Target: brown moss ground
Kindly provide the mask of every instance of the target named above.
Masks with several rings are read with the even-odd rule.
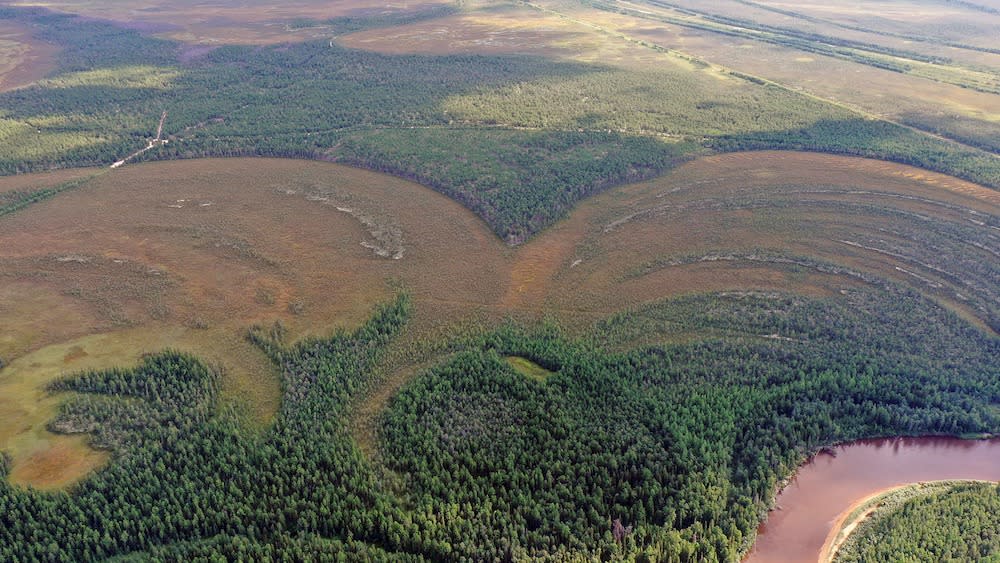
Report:
[[[168,38],[194,44],[272,44],[330,37],[330,32],[323,28],[292,29],[287,25],[297,19],[323,20],[338,17],[378,14],[391,7],[401,11],[417,11],[449,3],[432,0],[401,5],[388,5],[384,2],[369,0],[295,0],[279,3],[206,3],[199,0],[139,0],[129,3],[127,10],[114,0],[56,1],[37,2],[30,0],[21,0],[13,4],[20,6],[39,6],[62,12],[115,21]]]
[[[224,395],[264,426],[280,401],[277,375],[243,337],[249,324],[282,321],[295,339],[361,323],[373,305],[403,287],[413,295],[415,317],[380,371],[378,388],[357,406],[352,428],[367,453],[376,451],[375,420],[397,389],[438,358],[442,338],[510,316],[527,321],[549,315],[582,332],[594,320],[645,302],[683,294],[719,290],[778,290],[828,296],[865,282],[854,276],[777,262],[736,260],[690,261],[673,265],[663,261],[699,255],[756,251],[807,257],[897,280],[960,310],[965,306],[896,268],[914,266],[884,253],[842,243],[895,227],[892,212],[920,213],[950,224],[965,221],[970,212],[1000,215],[997,192],[949,177],[891,163],[810,153],[762,152],[713,156],[690,162],[655,180],[614,189],[583,202],[573,214],[517,249],[505,246],[468,210],[432,190],[391,177],[328,163],[272,159],[214,159],[130,165],[89,181],[86,185],[0,219],[0,316],[6,320],[0,339],[0,357],[11,362],[0,375],[0,448],[13,452],[15,480],[47,487],[69,484],[103,461],[76,441],[70,447],[43,431],[61,399],[40,391],[45,382],[72,370],[135,362],[141,354],[169,347],[190,351],[224,368]],[[22,185],[51,181],[51,175],[15,178]],[[755,198],[784,204],[754,207],[741,204]],[[854,205],[845,215],[836,205]]]
[[[577,18],[629,36],[692,55],[706,61],[764,78],[871,115],[904,122],[960,140],[995,140],[1000,131],[1000,102],[998,96],[954,85],[771,44],[593,9],[575,9],[571,13]],[[731,1],[709,3],[687,2],[694,9],[837,37],[842,37],[908,51],[921,50],[926,54],[956,60],[955,65],[971,70],[986,68],[1000,73],[1000,55],[901,40],[879,35],[852,32],[829,25],[814,25]],[[920,22],[908,21],[913,13],[944,12],[956,27],[992,29],[980,19],[985,15],[942,6],[900,7],[885,7],[892,16],[867,24],[875,28],[894,28],[896,32],[933,36],[938,35],[922,28]],[[824,6],[768,3],[776,7],[857,25],[857,13],[825,13]],[[676,17],[681,13],[643,4],[628,5],[656,15]],[[870,14],[873,8],[866,4],[864,10]],[[1000,16],[985,16],[994,19],[1000,24]]]
[[[0,21],[0,92],[20,87],[42,78],[55,69],[55,56],[58,52],[58,48],[51,44],[35,40],[28,29],[15,23],[7,21]]]

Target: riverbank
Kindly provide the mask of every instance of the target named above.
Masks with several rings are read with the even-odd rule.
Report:
[[[997,495],[1000,482],[980,480],[950,480],[934,482],[922,482],[894,488],[866,499],[845,513],[831,533],[820,557],[821,563],[898,559],[902,556],[922,561],[943,560],[984,560],[1000,552],[1000,499]]]
[[[950,489],[958,485],[972,483],[992,483],[992,481],[978,480],[943,480],[939,481],[913,483],[884,489],[857,501],[841,514],[835,522],[819,554],[819,563],[832,563],[838,553],[852,538],[852,534],[859,532],[865,523],[873,521],[896,510],[906,501],[916,497]]]
[[[896,489],[914,484],[942,481],[1000,481],[1000,439],[978,440],[936,437],[864,440],[837,445],[819,452],[802,464],[775,499],[775,506],[759,529],[757,540],[743,561],[751,563],[798,563],[811,560],[826,561],[820,557],[829,551],[830,533],[836,537],[850,517],[876,497]]]

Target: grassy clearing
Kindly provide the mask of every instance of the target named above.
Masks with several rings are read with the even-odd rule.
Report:
[[[167,68],[162,68],[146,65],[133,65],[124,67],[108,68],[60,74],[58,77],[36,81],[38,86],[48,89],[73,88],[105,88],[128,89],[155,89],[164,90],[170,88],[175,80],[181,75],[177,69]],[[48,127],[52,124],[42,123]]]
[[[11,471],[11,481],[18,484],[26,484],[45,489],[60,488],[71,484],[108,460],[108,454],[93,451],[86,447],[87,440],[81,436],[72,437],[56,436],[46,431],[46,427],[57,411],[64,398],[45,391],[45,385],[63,376],[70,371],[87,367],[108,367],[129,361],[128,355],[123,355],[121,348],[110,346],[107,337],[93,336],[81,340],[49,346],[17,359],[6,366],[0,374],[0,442],[14,461]]]
[[[127,12],[120,10],[120,5],[111,0],[103,0],[39,2],[26,0],[18,2],[18,6],[38,6],[65,13],[115,21],[165,37],[184,42],[203,45],[234,44],[266,45],[329,37],[331,30],[329,20],[368,21],[388,11],[385,2],[363,0],[344,1],[296,0],[276,6],[253,2],[240,5],[210,5],[197,0],[184,0],[167,2],[162,0],[141,0],[132,4]],[[452,6],[451,2],[429,0],[394,8],[392,13],[402,18]]]
[[[145,355],[169,348],[196,354],[210,364],[223,367],[226,373],[222,386],[227,405],[238,409],[251,430],[266,427],[278,406],[279,391],[276,372],[263,356],[243,339],[243,335],[232,330],[190,330],[183,326],[156,324],[131,329],[93,334],[40,348],[15,359],[0,372],[0,444],[12,456],[11,481],[16,484],[48,489],[63,488],[74,483],[109,459],[107,452],[89,449],[87,436],[54,435],[46,429],[67,396],[46,391],[46,385],[70,373],[86,370],[104,369],[137,363]]]
[[[508,356],[504,358],[514,369],[526,377],[533,380],[544,383],[550,377],[556,373],[549,370],[526,358],[517,356]]]
[[[55,60],[58,50],[56,46],[48,43],[44,43],[33,39],[30,31],[27,27],[12,22],[0,20],[0,92],[23,86],[42,78],[55,69]]]

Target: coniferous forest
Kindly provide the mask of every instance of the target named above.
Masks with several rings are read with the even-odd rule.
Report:
[[[928,494],[919,493],[901,502],[885,515],[865,524],[856,534],[861,536],[837,553],[837,561],[852,562],[858,561],[871,562],[911,558],[922,560],[938,559],[960,561],[988,561],[1000,548],[998,533],[1000,529],[1000,490],[995,483],[960,483],[936,488]]]
[[[461,202],[486,220],[500,237],[517,244],[563,216],[580,199],[613,185],[648,178],[706,150],[792,149],[874,157],[923,167],[1000,188],[1000,165],[991,153],[945,142],[884,121],[874,121],[774,86],[733,75],[733,84],[720,89],[719,80],[668,68],[650,72],[625,72],[604,66],[518,55],[385,55],[344,48],[327,41],[268,47],[223,46],[193,57],[181,43],[147,37],[136,31],[36,9],[0,8],[0,18],[41,27],[42,37],[61,46],[58,75],[29,87],[0,94],[0,142],[11,148],[0,156],[0,175],[72,166],[107,165],[141,148],[155,135],[162,110],[168,112],[163,134],[169,142],[141,155],[141,160],[243,155],[325,159],[344,162],[417,180]],[[581,106],[579,92],[596,92],[598,97]]]
[[[415,207],[419,221],[444,208],[440,222],[477,224],[447,234],[486,240],[499,259],[448,254],[449,261],[484,265],[468,286],[420,266],[448,267],[420,238],[437,232],[377,207],[386,193],[364,193],[344,171],[280,181],[238,182],[240,211],[226,190],[168,197],[149,205],[150,224],[88,223],[62,208],[73,241],[98,240],[90,255],[51,234],[37,239],[30,223],[9,238],[25,248],[0,250],[0,315],[50,309],[45,299],[75,305],[16,334],[0,326],[0,344],[24,357],[52,343],[43,324],[118,315],[95,332],[172,328],[255,355],[281,381],[272,412],[262,423],[226,393],[227,366],[178,347],[147,351],[112,369],[65,370],[36,400],[62,400],[46,431],[85,438],[109,460],[68,488],[44,491],[12,483],[15,459],[0,449],[0,561],[739,561],[750,549],[779,489],[817,451],[846,441],[885,436],[979,437],[1000,435],[1000,346],[997,292],[1000,167],[992,115],[964,116],[956,126],[945,111],[881,118],[857,105],[710,62],[653,42],[659,32],[698,45],[705,33],[919,79],[981,95],[1000,93],[1000,71],[929,53],[945,46],[988,61],[1000,51],[965,39],[928,39],[889,29],[875,34],[896,46],[780,26],[766,17],[797,18],[820,27],[829,20],[761,2],[732,2],[750,15],[724,17],[681,0],[622,4],[588,0],[504,5],[428,4],[411,11],[361,10],[333,18],[304,17],[282,22],[283,33],[321,29],[331,37],[273,44],[194,44],[107,21],[36,7],[0,6],[0,19],[52,48],[52,71],[25,86],[0,90],[0,176],[17,179],[37,172],[92,167],[86,172],[0,188],[0,229],[65,195],[104,190],[121,203],[167,176],[124,187],[107,181],[119,168],[157,160],[258,156],[329,161],[412,180],[464,205]],[[532,10],[552,28],[587,17],[587,33],[655,58],[656,64],[533,53],[494,51],[394,54],[345,46],[341,36],[482,15],[506,18],[507,10]],[[997,487],[967,484],[904,502],[840,555],[846,561],[978,559],[998,554]],[[689,171],[691,181],[614,193],[567,228],[584,199],[731,152],[774,150],[720,181]],[[252,307],[235,306],[203,279],[169,269],[190,255],[229,272]],[[766,180],[783,151],[830,153],[839,184],[809,180],[805,159],[788,168],[801,176]],[[295,338],[281,321],[239,324],[238,337],[198,316],[179,317],[206,302],[230,306],[233,317],[298,321]],[[312,294],[333,300],[365,294],[338,310],[346,316],[305,328],[312,302],[295,292],[311,283]],[[285,203],[303,215],[267,214],[284,239],[256,247],[245,224]],[[384,395],[369,444],[354,425],[368,399]],[[316,271],[315,256],[335,256],[378,273]],[[516,252],[548,228],[576,232],[521,257]],[[300,247],[296,222],[306,214],[316,240]],[[985,18],[1000,15],[974,2],[954,3]],[[390,196],[403,201],[417,186],[401,181]],[[870,34],[864,18],[835,28]],[[299,264],[278,254],[293,246],[308,258]],[[359,324],[346,320],[351,312],[376,302]],[[58,285],[76,274],[92,283]],[[393,242],[390,254],[368,240]],[[412,257],[417,267],[391,269]]]
[[[732,561],[747,548],[775,486],[809,452],[823,444],[871,435],[982,433],[999,427],[1000,386],[994,369],[1000,341],[971,328],[949,312],[903,290],[857,291],[847,303],[781,294],[712,295],[667,301],[601,321],[585,337],[569,337],[554,324],[525,328],[513,323],[452,341],[444,358],[404,388],[381,419],[381,462],[367,460],[346,430],[345,419],[353,400],[371,390],[371,374],[388,342],[405,330],[410,304],[405,294],[379,308],[357,331],[286,345],[279,327],[255,327],[248,336],[282,369],[283,403],[274,425],[257,436],[241,425],[234,413],[213,410],[218,374],[191,356],[165,351],[132,368],[73,375],[53,385],[77,393],[50,426],[56,432],[90,432],[97,444],[115,451],[115,461],[70,493],[48,494],[3,485],[0,501],[0,556],[6,560],[80,560],[125,555],[138,559],[243,558],[347,558],[437,560],[559,558],[591,553],[603,559]],[[689,328],[729,327],[730,334],[692,344],[622,347],[651,322],[663,318],[680,320]],[[525,377],[506,360],[508,356],[524,357],[552,373],[542,381]],[[776,331],[789,336],[783,342],[756,336]]]

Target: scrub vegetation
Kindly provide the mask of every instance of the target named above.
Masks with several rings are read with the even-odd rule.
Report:
[[[876,436],[979,436],[1000,434],[1000,160],[996,153],[997,53],[986,32],[997,14],[973,2],[954,2],[940,31],[906,19],[879,21],[804,1],[795,7],[745,0],[575,1],[423,3],[404,7],[302,0],[280,7],[143,0],[129,26],[95,18],[109,2],[92,1],[0,8],[0,51],[17,59],[0,70],[16,86],[0,91],[0,538],[0,560],[345,560],[412,561],[534,560],[737,561],[748,551],[780,485],[815,451],[835,443]],[[893,560],[905,551],[959,559],[996,557],[995,486],[959,485],[902,501],[841,553],[852,560]],[[872,91],[859,96],[798,65],[802,58],[856,70]],[[719,55],[739,44],[797,62],[774,73]],[[885,73],[898,77],[903,109],[888,108]],[[967,89],[946,111],[934,96]],[[50,61],[33,75],[23,65],[39,53]]]

